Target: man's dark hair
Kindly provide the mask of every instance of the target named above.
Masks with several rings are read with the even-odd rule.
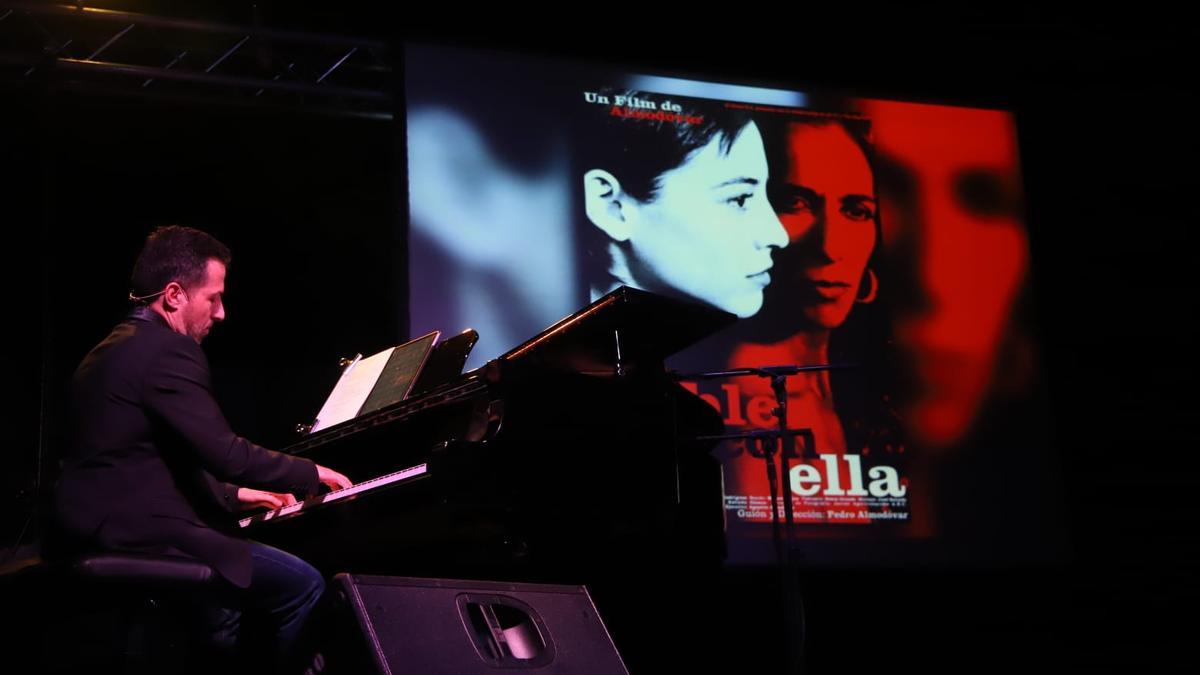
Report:
[[[172,225],[157,228],[148,236],[134,265],[131,277],[131,295],[138,298],[156,295],[171,281],[176,281],[186,289],[191,289],[205,281],[207,273],[207,260],[216,259],[228,268],[231,260],[230,250],[210,234],[190,227]]]

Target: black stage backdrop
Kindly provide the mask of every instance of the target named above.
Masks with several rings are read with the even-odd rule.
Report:
[[[1168,17],[1129,22],[1017,17],[898,23],[889,17],[804,16],[803,40],[776,20],[757,40],[745,33],[716,49],[717,29],[651,31],[638,40],[595,27],[584,36],[529,30],[502,35],[465,28],[415,28],[378,13],[330,23],[330,11],[267,5],[291,25],[508,49],[786,85],[1013,107],[1018,113],[1039,333],[1043,346],[1073,554],[1069,563],[1050,567],[804,571],[810,672],[851,672],[883,667],[904,671],[935,663],[1000,670],[1004,666],[1136,666],[1141,673],[1163,671],[1180,662],[1192,637],[1169,614],[1198,600],[1194,495],[1197,445],[1196,248],[1197,141],[1188,117],[1198,101],[1194,78],[1185,78],[1184,46],[1195,39]],[[124,312],[128,269],[141,239],[152,226],[177,221],[211,230],[234,248],[226,322],[206,343],[222,403],[235,429],[270,446],[285,444],[292,426],[312,416],[334,380],[338,356],[384,348],[407,335],[394,310],[407,297],[396,225],[403,181],[392,127],[384,122],[73,96],[6,84],[3,108],[8,309],[6,371],[12,373],[3,500],[4,546],[18,537],[38,474],[52,476],[53,455],[65,434],[62,404],[66,379],[80,358]],[[782,641],[773,575],[748,571],[696,592],[712,595],[713,633],[696,640],[712,648],[710,663],[750,672],[776,672]],[[653,672],[653,650],[613,618],[610,629],[635,672]],[[238,21],[234,8],[212,18]]]

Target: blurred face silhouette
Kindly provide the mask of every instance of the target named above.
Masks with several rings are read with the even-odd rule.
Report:
[[[1028,263],[1027,237],[1021,220],[1017,149],[1011,116],[1001,112],[899,103],[867,102],[864,111],[871,119],[879,162],[879,188],[885,248],[899,287],[891,293],[897,304],[896,340],[906,355],[912,390],[903,399],[903,417],[909,421],[912,438],[932,448],[957,443],[968,430],[988,392],[996,366],[998,348]]]
[[[771,190],[780,219],[789,235],[788,263],[785,283],[803,317],[809,326],[831,329],[841,325],[851,310],[859,293],[867,262],[876,243],[876,206],[872,171],[862,150],[842,126],[835,124],[793,124],[787,135],[789,171]]]

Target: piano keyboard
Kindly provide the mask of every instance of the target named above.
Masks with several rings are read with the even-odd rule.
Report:
[[[288,517],[317,506],[352,498],[363,493],[419,477],[427,473],[427,465],[423,463],[418,465],[356,484],[350,487],[330,492],[281,508],[241,519],[238,524],[243,528],[258,523]]]

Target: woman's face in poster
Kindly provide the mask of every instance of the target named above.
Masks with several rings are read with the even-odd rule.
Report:
[[[630,210],[628,235],[629,275],[644,289],[688,296],[744,318],[753,315],[762,307],[763,289],[770,283],[771,251],[787,245],[787,235],[765,196],[768,168],[759,129],[752,123],[745,127],[725,152],[719,134],[676,167],[659,175],[657,195],[648,202],[627,201]]]
[[[888,180],[880,180],[885,249],[899,287],[889,294],[896,304],[896,341],[906,355],[913,388],[903,411],[913,437],[931,448],[961,441],[985,400],[998,365],[999,344],[1009,321],[1013,302],[1024,279],[1028,261],[1028,244],[1020,213],[1020,190],[1015,130],[1011,116],[1003,112],[902,103],[870,102],[864,110],[872,120],[876,150]]]
[[[862,150],[842,126],[835,124],[792,124],[787,135],[789,172],[773,188],[780,220],[786,229],[790,240],[789,269],[779,271],[795,299],[796,307],[810,326],[828,329],[836,328],[845,321],[859,294],[868,260],[876,244],[876,207],[872,170]]]

